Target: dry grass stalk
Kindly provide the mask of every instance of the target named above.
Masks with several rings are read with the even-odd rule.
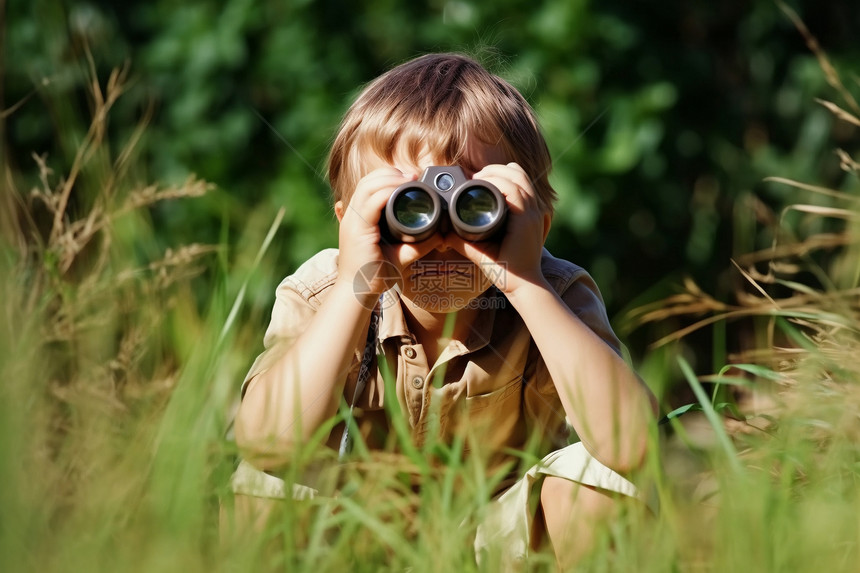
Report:
[[[777,3],[781,10],[787,15],[806,41],[807,45],[810,50],[816,57],[828,83],[844,98],[848,105],[855,113],[860,114],[860,106],[849,90],[846,89],[837,71],[832,64],[816,38],[809,30],[803,21],[794,10],[780,0]]]
[[[757,342],[729,357],[731,363],[763,367],[771,373],[748,389],[735,391],[742,410],[750,415],[746,421],[725,420],[728,431],[736,435],[749,431],[751,419],[759,429],[772,430],[782,424],[792,425],[801,439],[825,452],[829,443],[850,437],[860,444],[860,309],[860,195],[785,178],[771,177],[765,181],[786,186],[818,198],[817,202],[796,202],[774,214],[756,199],[752,209],[758,221],[772,229],[773,239],[770,247],[738,257],[733,263],[743,282],[730,303],[717,300],[687,278],[681,292],[633,311],[629,318],[636,324],[652,323],[677,318],[693,322],[653,343],[655,347],[678,341],[697,330],[722,321],[730,322],[745,319],[756,328],[763,328]],[[841,123],[860,128],[860,108],[815,40],[792,10],[781,4],[815,53],[829,83],[845,101],[844,105],[818,100]],[[851,178],[860,174],[860,164],[848,151],[837,149],[841,168]],[[720,381],[721,375],[701,377],[705,381]],[[759,378],[748,373],[756,371],[748,369],[741,376]],[[752,449],[744,454],[745,458],[757,455]],[[754,420],[756,413],[765,416]]]
[[[110,433],[125,431],[135,416],[147,415],[142,409],[160,408],[175,383],[178,365],[164,328],[170,304],[194,306],[189,289],[180,288],[205,269],[202,262],[218,248],[210,245],[190,244],[167,249],[160,258],[148,261],[117,240],[117,225],[145,225],[146,218],[136,214],[161,201],[201,197],[213,186],[192,176],[180,185],[136,187],[128,182],[129,163],[149,118],[148,112],[113,161],[107,137],[109,112],[126,89],[128,67],[113,71],[102,88],[91,57],[89,91],[92,115],[89,127],[65,176],[56,177],[45,155],[33,154],[40,184],[25,199],[10,180],[8,188],[16,225],[5,230],[3,240],[18,256],[4,260],[7,275],[2,286],[10,288],[2,309],[10,325],[19,330],[26,326],[36,354],[45,362],[36,370],[32,365],[24,372],[46,380],[40,400],[47,430],[38,447],[44,461],[56,467],[57,476],[62,476],[63,490],[57,494],[72,503],[76,490],[84,484],[94,469],[86,465],[98,455],[90,451],[114,439]],[[97,194],[88,201],[81,190],[85,183],[99,182]],[[2,371],[9,375],[23,364],[3,365]]]

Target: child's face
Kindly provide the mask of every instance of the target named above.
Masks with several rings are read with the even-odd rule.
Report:
[[[454,312],[465,308],[491,286],[491,282],[475,264],[446,244],[446,237],[452,230],[440,226],[440,230],[424,241],[434,244],[434,248],[421,258],[410,262],[402,267],[401,296],[417,306],[429,312],[440,313]],[[468,179],[487,165],[504,164],[510,161],[499,147],[486,145],[479,142],[469,142],[467,156],[460,166]],[[426,167],[447,164],[429,151],[422,154],[414,162],[404,152],[396,153],[392,165],[376,157],[368,163],[369,171],[380,167],[393,166],[405,174],[414,174],[420,177]],[[393,249],[398,250],[399,246],[394,244]]]

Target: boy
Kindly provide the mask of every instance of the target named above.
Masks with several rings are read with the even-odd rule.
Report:
[[[280,285],[263,351],[246,378],[236,422],[236,438],[245,459],[233,483],[237,492],[266,496],[249,490],[248,472],[283,467],[296,447],[336,414],[342,399],[356,408],[356,429],[369,448],[385,448],[391,433],[383,404],[393,399],[408,421],[414,441],[421,443],[432,430],[449,439],[460,431],[467,438],[467,449],[486,451],[491,467],[507,461],[505,450],[522,449],[537,432],[546,458],[512,486],[504,481],[498,518],[478,532],[477,547],[502,536],[512,557],[525,555],[533,528],[544,530],[561,564],[571,563],[589,549],[595,522],[609,518],[619,502],[613,492],[636,497],[636,488],[621,476],[642,464],[655,405],[653,396],[622,358],[595,283],[582,268],[551,256],[542,246],[549,230],[555,193],[548,181],[551,159],[531,108],[517,90],[466,56],[433,53],[399,65],[367,86],[347,112],[331,150],[328,169],[339,227],[339,247],[316,254]],[[508,207],[503,235],[487,241],[467,241],[446,225],[420,242],[394,242],[379,229],[387,202],[395,188],[418,178],[427,166],[459,166],[467,178],[489,182],[501,192]],[[385,359],[395,377],[395,396],[386,395],[378,364]],[[541,522],[536,524],[528,509],[529,488],[539,488]],[[337,450],[343,426],[332,431],[328,444]],[[563,448],[570,427],[582,441]]]

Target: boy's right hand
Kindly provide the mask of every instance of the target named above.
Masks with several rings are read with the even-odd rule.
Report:
[[[339,259],[338,280],[356,284],[356,279],[362,282],[362,295],[366,295],[370,304],[375,303],[375,297],[392,287],[402,276],[403,269],[428,253],[442,242],[438,234],[421,243],[400,243],[388,244],[382,238],[379,224],[389,197],[398,186],[418,179],[418,173],[404,173],[394,167],[381,167],[370,172],[359,181],[349,203],[337,202],[334,210],[340,222],[339,235]]]

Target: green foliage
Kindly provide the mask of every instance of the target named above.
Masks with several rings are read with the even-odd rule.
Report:
[[[391,65],[426,50],[467,50],[516,83],[535,105],[551,142],[560,201],[550,247],[593,270],[614,309],[645,302],[649,327],[629,332],[641,373],[672,412],[672,432],[652,437],[652,457],[641,478],[651,482],[663,508],[657,516],[624,515],[605,532],[606,543],[581,570],[849,571],[860,557],[858,523],[858,283],[856,110],[849,97],[832,98],[834,83],[783,12],[770,1],[672,4],[652,2],[392,2],[296,1],[78,2],[6,0],[5,36],[0,210],[0,485],[0,571],[416,570],[477,571],[470,536],[492,488],[479,463],[461,463],[457,443],[407,451],[406,463],[359,452],[341,498],[283,504],[268,528],[248,538],[219,540],[219,508],[233,509],[227,485],[236,452],[225,436],[237,384],[257,351],[277,280],[336,236],[323,173],[326,148],[343,110],[360,85]],[[837,70],[856,70],[850,2],[829,2],[827,8],[799,1],[792,4],[825,45]],[[661,298],[682,272],[700,279],[672,298]],[[528,563],[534,570],[551,570],[551,555],[539,551]],[[856,121],[812,101],[825,94]],[[417,469],[428,483],[416,492],[404,476]],[[686,401],[670,385],[683,379],[692,389]],[[734,280],[745,285],[737,302],[726,302]],[[647,342],[682,340],[647,350]],[[695,376],[713,365],[716,377]],[[857,91],[852,79],[839,95]],[[730,254],[739,266],[725,272]]]
[[[64,4],[49,0],[30,3],[16,0],[8,6],[10,22],[7,53],[28,55],[9,59],[7,100],[15,101],[35,88],[57,108],[76,104],[85,85],[85,67],[75,66],[87,44],[104,71],[130,58],[137,87],[116,112],[110,129],[121,133],[152,105],[153,112],[143,149],[147,178],[176,183],[192,172],[220,188],[198,204],[161,206],[153,212],[160,230],[181,241],[215,241],[227,223],[229,244],[251,239],[248,221],[256,210],[287,206],[282,248],[274,249],[280,271],[267,278],[272,283],[318,249],[336,242],[324,173],[326,149],[344,109],[359,87],[390,66],[425,51],[465,49],[520,87],[535,106],[544,125],[556,162],[552,181],[561,196],[549,247],[594,271],[613,315],[644,291],[683,271],[699,278],[718,276],[729,256],[748,245],[733,245],[731,208],[736,198],[758,189],[762,178],[775,172],[794,178],[838,178],[827,144],[829,115],[801,113],[803,106],[826,87],[814,60],[784,14],[769,0],[724,3],[718,8],[703,4],[548,2],[538,6],[519,0],[496,2],[292,2],[231,0],[218,4],[202,0]],[[51,119],[30,101],[9,119],[15,166],[26,168],[31,150],[50,150]],[[858,53],[840,19],[850,3],[834,2],[825,9],[797,0],[801,16],[817,24],[841,59],[856,60]],[[74,133],[64,113],[53,115],[65,138]],[[768,193],[767,200],[777,208],[791,199],[790,194]],[[730,281],[720,278],[724,295]],[[637,356],[642,341],[632,340]],[[75,148],[73,135],[64,152]]]

